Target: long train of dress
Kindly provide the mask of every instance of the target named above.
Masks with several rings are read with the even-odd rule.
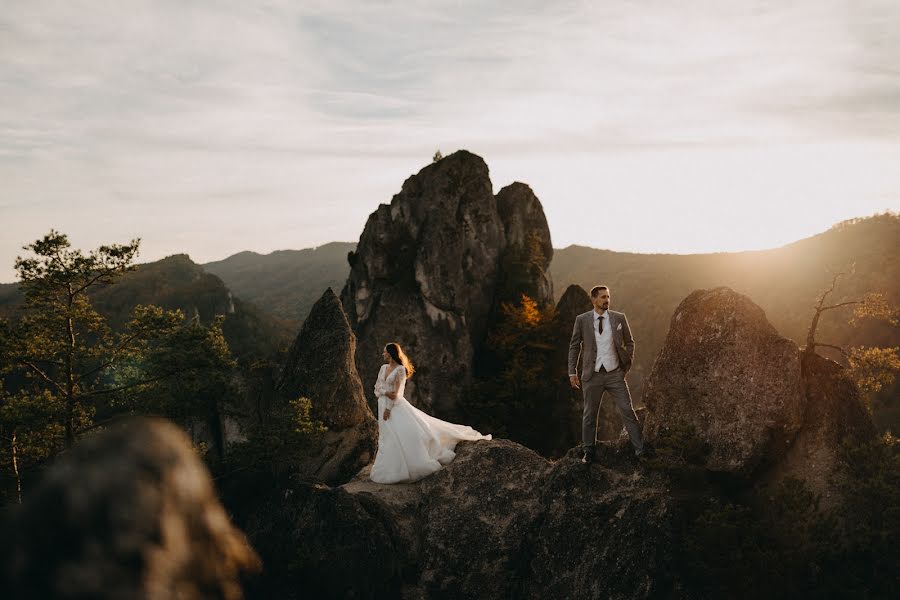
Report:
[[[371,480],[380,483],[393,483],[418,480],[436,471],[453,460],[457,443],[463,440],[491,440],[492,435],[482,435],[471,427],[442,421],[416,408],[403,397],[406,377],[405,367],[399,366],[387,375],[387,364],[380,369],[375,388],[378,399],[379,438],[377,455],[370,473]],[[390,406],[392,401],[385,393],[396,390],[398,396],[393,402],[389,419],[384,421],[385,407]]]

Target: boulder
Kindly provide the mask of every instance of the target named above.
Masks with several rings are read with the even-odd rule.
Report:
[[[802,373],[807,402],[807,408],[803,426],[783,460],[774,466],[767,478],[767,483],[774,484],[790,477],[803,481],[810,490],[820,497],[820,509],[827,510],[837,506],[843,501],[835,491],[835,478],[839,472],[839,453],[842,444],[847,441],[855,445],[875,439],[876,431],[869,414],[861,400],[859,390],[847,375],[845,368],[833,361],[813,353],[804,353],[802,360]]]
[[[328,429],[304,458],[299,472],[306,477],[331,484],[344,483],[373,459],[377,448],[377,421],[368,406],[354,360],[356,339],[336,294],[329,288],[311,310],[289,352],[277,386],[278,396],[284,401],[305,397],[311,400],[311,417],[323,423]]]
[[[746,477],[763,464],[772,464],[784,456],[802,425],[807,404],[802,382],[799,349],[793,341],[780,336],[766,318],[764,312],[747,297],[724,287],[695,291],[683,300],[673,315],[666,340],[646,383],[643,398],[648,410],[644,429],[645,435],[651,441],[664,429],[676,423],[692,427],[712,447],[706,466],[710,470]]]
[[[420,585],[427,597],[513,598],[520,581],[526,549],[524,543],[544,509],[539,492],[549,468],[548,461],[525,447],[507,440],[465,444],[451,466],[422,481],[423,502],[420,517],[422,540]]]
[[[519,597],[538,600],[545,598],[675,598],[674,554],[678,546],[677,522],[680,512],[666,479],[658,473],[634,467],[631,463],[630,443],[625,438],[620,445],[600,443],[597,463],[587,470],[578,460],[580,455],[576,450],[554,464],[541,490],[541,504],[545,509],[528,536],[528,575],[523,582]]]
[[[238,515],[238,521],[263,560],[265,576],[252,582],[247,591],[250,598],[372,598],[397,597],[402,584],[403,546],[397,544],[392,534],[391,519],[380,512],[378,504],[361,495],[351,494],[341,488],[333,488],[320,484],[298,481],[286,489],[272,490],[245,515]]]
[[[541,205],[528,187],[521,184],[510,185],[502,195],[494,196],[487,166],[481,157],[461,150],[427,166],[405,181],[400,192],[370,215],[355,252],[349,254],[351,271],[340,298],[359,340],[356,362],[367,390],[373,386],[382,361],[381,352],[386,342],[399,342],[416,366],[417,374],[407,383],[406,396],[413,404],[444,418],[452,418],[461,395],[471,381],[474,358],[487,333],[489,317],[497,306],[498,280],[503,258],[534,246],[542,255],[527,274],[542,302],[551,300],[547,268],[553,251]],[[514,242],[507,243],[507,231]],[[497,202],[505,207],[502,215]]]

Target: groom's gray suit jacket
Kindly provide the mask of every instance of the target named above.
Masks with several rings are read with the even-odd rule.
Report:
[[[593,375],[597,355],[594,331],[594,309],[576,317],[568,354],[568,374],[575,374],[580,354],[582,359],[582,370],[580,377],[582,382],[588,381]],[[619,364],[626,372],[631,368],[633,361],[635,344],[626,317],[624,313],[608,310],[610,325],[613,331],[613,343],[619,359]]]

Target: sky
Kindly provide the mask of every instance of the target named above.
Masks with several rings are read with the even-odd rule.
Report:
[[[248,249],[262,253],[358,239],[368,215],[400,190],[403,181],[429,163],[434,153],[466,149],[486,159],[495,191],[516,180],[528,183],[543,203],[555,248],[578,244],[623,251],[689,253],[771,248],[820,232],[841,220],[900,208],[900,3],[895,0],[659,1],[462,1],[422,2],[101,0],[3,0],[0,33],[0,281],[14,281],[13,263],[22,246],[57,228],[83,250],[141,237],[141,262],[183,252],[202,263]]]

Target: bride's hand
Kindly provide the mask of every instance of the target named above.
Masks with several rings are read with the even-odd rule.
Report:
[[[389,408],[385,408],[383,416],[384,421],[389,420],[390,414],[390,410]]]

